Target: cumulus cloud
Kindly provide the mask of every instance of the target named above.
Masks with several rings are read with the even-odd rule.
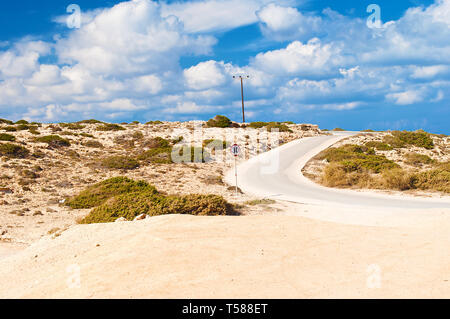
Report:
[[[340,49],[330,44],[322,44],[318,38],[313,38],[304,44],[298,40],[291,43],[285,48],[258,54],[252,61],[252,66],[268,73],[277,74],[304,75],[325,74],[331,71],[333,67],[337,66],[342,64],[343,60],[340,54]]]
[[[240,82],[232,79],[232,75],[245,74],[251,77],[245,80],[245,92],[247,104],[254,116],[279,115],[300,110],[317,109],[346,112],[356,108],[374,108],[381,104],[412,105],[427,101],[435,103],[446,103],[450,86],[450,0],[439,0],[427,7],[410,8],[397,20],[384,22],[381,29],[368,29],[365,19],[348,17],[330,9],[317,13],[300,10],[298,1],[234,0],[203,0],[187,2],[160,3],[149,0],[133,0],[120,3],[110,8],[97,9],[86,13],[80,29],[69,30],[48,43],[29,38],[0,46],[0,110],[4,116],[23,117],[45,121],[70,120],[88,117],[119,119],[132,118],[136,114],[154,114],[162,118],[180,119],[184,116],[200,116],[223,110],[238,117],[240,110]],[[248,63],[236,63],[223,56],[219,59],[214,56],[215,45],[222,32],[249,24],[258,25],[267,45],[263,52],[247,53]],[[194,63],[181,66],[180,59],[197,55]],[[65,17],[57,17],[56,21],[65,23]]]
[[[322,20],[320,17],[312,15],[306,15],[301,13],[297,8],[281,6],[275,3],[271,3],[256,12],[260,25],[262,31],[266,37],[280,41],[295,39],[304,39],[310,37],[319,31]]]
[[[210,61],[202,62],[183,71],[188,88],[200,90],[216,87],[225,83],[226,79],[224,72],[225,66],[223,62],[218,62],[211,60]]]
[[[423,100],[422,94],[420,92],[414,91],[404,91],[406,92],[393,93],[387,94],[386,98],[395,102],[395,104],[402,105],[407,105],[419,102]]]

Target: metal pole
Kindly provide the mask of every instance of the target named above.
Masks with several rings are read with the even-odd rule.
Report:
[[[243,84],[243,80],[242,76],[240,77],[241,83],[241,89],[242,105],[242,111],[243,119],[243,123],[245,123],[245,119],[244,106],[244,97]]]
[[[238,195],[238,185],[237,172],[236,157],[237,156],[234,156],[234,160],[235,172],[235,180],[236,184],[235,188],[236,194],[236,198]]]

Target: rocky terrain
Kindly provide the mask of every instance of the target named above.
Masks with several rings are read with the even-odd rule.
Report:
[[[223,141],[226,149],[232,142],[241,145],[243,154],[237,159],[240,161],[295,139],[321,134],[316,125],[285,124],[290,129],[284,132],[267,134],[266,128],[236,127],[224,128],[206,127],[206,123],[201,121],[181,122],[151,122],[147,124],[138,123],[115,125],[93,121],[85,121],[81,123],[35,124],[20,121],[14,124],[4,121],[0,128],[0,148],[1,161],[0,188],[0,243],[29,244],[46,235],[59,236],[61,232],[75,224],[90,211],[85,209],[72,209],[64,205],[67,198],[76,194],[88,186],[115,176],[125,176],[135,180],[144,180],[153,185],[160,191],[169,194],[214,194],[223,196],[226,200],[237,205],[242,214],[257,214],[261,206],[267,209],[267,202],[241,194],[237,199],[233,188],[222,182],[223,173],[232,167],[234,161],[228,149],[221,151],[208,149],[204,144],[213,140]],[[174,145],[203,147],[209,156],[206,162],[202,160],[192,163],[169,163],[162,153],[150,158],[142,155],[155,148],[155,142],[168,141]]]

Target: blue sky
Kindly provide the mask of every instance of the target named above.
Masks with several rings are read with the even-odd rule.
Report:
[[[82,0],[70,2],[45,0],[41,1],[24,0],[19,3],[5,1],[0,4],[0,117],[16,120],[22,118],[46,122],[69,121],[92,118],[115,122],[127,121],[208,119],[216,114],[223,114],[238,122],[240,118],[240,84],[232,79],[232,75],[247,74],[251,77],[245,84],[247,119],[251,121],[268,120],[316,123],[323,128],[342,127],[348,129],[425,129],[432,132],[449,134],[450,68],[450,0],[423,1],[409,0],[386,1],[266,0],[246,0],[157,1],[145,0],[122,1]],[[72,3],[79,5],[81,12],[80,28],[69,28],[67,6]],[[372,3],[379,5],[381,21],[375,26],[367,24],[367,6]]]

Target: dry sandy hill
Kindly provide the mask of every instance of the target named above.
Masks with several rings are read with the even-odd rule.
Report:
[[[0,141],[0,145],[9,143],[25,147],[31,152],[26,158],[14,158],[0,157],[0,244],[30,244],[48,233],[58,233],[75,224],[77,220],[89,212],[85,210],[73,210],[61,204],[64,199],[78,193],[89,185],[116,176],[125,176],[137,180],[144,180],[156,186],[159,191],[175,194],[217,194],[235,203],[234,191],[222,182],[223,173],[234,164],[224,156],[224,162],[162,164],[158,163],[146,163],[135,169],[127,170],[106,168],[99,165],[102,160],[111,156],[135,156],[149,149],[148,144],[153,138],[160,137],[168,140],[183,136],[183,143],[200,147],[206,139],[217,139],[229,142],[238,142],[246,151],[247,158],[271,148],[271,138],[264,139],[265,129],[239,128],[207,128],[202,120],[188,122],[164,122],[157,124],[120,124],[123,130],[115,131],[98,131],[103,123],[91,124],[84,123],[79,126],[71,124],[42,124],[36,128],[38,135],[26,130],[4,131],[12,125],[0,124],[0,133],[12,135],[16,138],[14,142]],[[279,144],[303,137],[317,135],[321,133],[316,125],[302,124],[287,124],[291,132],[281,132],[276,137]],[[34,139],[51,135],[57,135],[69,141],[71,145],[67,147],[52,147],[44,143],[37,143]],[[237,202],[244,202],[254,198],[243,196]]]

